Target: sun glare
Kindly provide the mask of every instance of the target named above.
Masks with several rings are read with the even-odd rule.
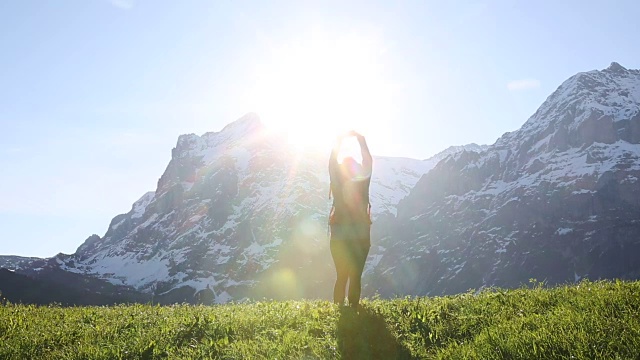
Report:
[[[301,39],[281,47],[271,49],[271,58],[267,59],[257,68],[256,83],[252,96],[255,109],[267,127],[279,132],[285,132],[290,142],[300,147],[324,148],[330,145],[337,134],[353,129],[370,138],[376,138],[376,142],[382,142],[388,132],[392,111],[392,86],[385,80],[381,58],[384,54],[384,47],[373,39],[355,35],[337,36],[317,33],[306,39]]]

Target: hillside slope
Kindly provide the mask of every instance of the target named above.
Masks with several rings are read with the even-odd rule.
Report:
[[[66,308],[11,305],[0,306],[1,358],[6,359],[182,359],[205,358],[236,359],[246,358],[285,359],[627,359],[636,359],[640,343],[640,284],[636,282],[585,282],[578,285],[547,289],[542,288],[507,290],[495,289],[449,297],[421,298],[402,298],[391,300],[365,300],[359,313],[321,301],[260,302],[214,306],[154,306],[146,305]]]

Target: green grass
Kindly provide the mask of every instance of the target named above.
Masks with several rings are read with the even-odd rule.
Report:
[[[139,305],[65,308],[54,306],[46,307],[6,304],[0,307],[0,359],[204,359],[209,358],[232,359],[252,358],[263,359],[376,359],[411,358],[444,359],[640,359],[640,282],[583,282],[577,285],[546,289],[538,285],[531,289],[502,290],[494,289],[448,297],[363,300],[363,309],[358,313],[321,301],[260,302],[219,306],[161,306]]]

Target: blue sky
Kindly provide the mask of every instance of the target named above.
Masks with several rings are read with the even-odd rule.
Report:
[[[328,2],[276,1],[54,0],[0,1],[0,207],[0,254],[52,256],[59,252],[71,253],[92,233],[103,235],[112,217],[130,210],[131,204],[147,191],[154,190],[179,134],[216,131],[248,112],[256,111],[255,88],[263,70],[278,60],[273,50],[311,43],[314,34],[320,33],[331,39],[354,35],[371,41],[377,73],[390,90],[386,142],[371,151],[378,154],[426,158],[451,145],[471,143],[490,144],[505,132],[518,129],[560,83],[577,72],[605,68],[614,60],[629,68],[640,69],[640,42],[637,25],[640,1],[504,1]],[[270,101],[275,108],[287,106],[286,98]]]

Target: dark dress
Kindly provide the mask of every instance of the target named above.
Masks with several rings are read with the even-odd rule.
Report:
[[[348,300],[351,306],[358,306],[361,290],[361,277],[370,247],[370,229],[371,223],[369,209],[369,189],[371,178],[371,157],[363,138],[360,142],[363,155],[363,163],[359,172],[353,176],[347,176],[345,171],[337,162],[335,148],[330,159],[329,169],[331,180],[331,188],[334,198],[333,207],[330,217],[330,228],[331,232],[330,243],[331,252],[336,269],[337,278],[334,290],[334,303],[343,303],[347,281],[349,282]]]

